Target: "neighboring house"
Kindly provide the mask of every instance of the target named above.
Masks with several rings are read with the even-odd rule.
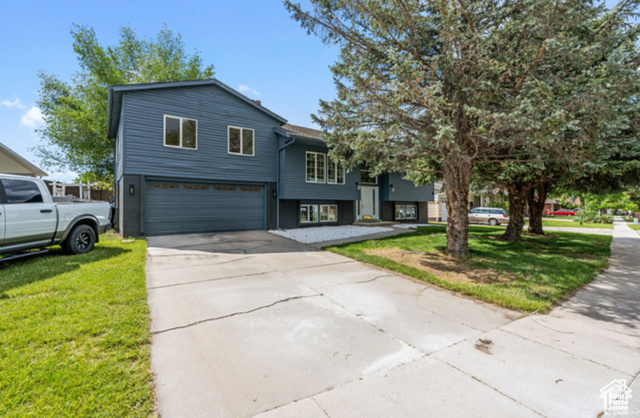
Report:
[[[45,172],[22,157],[1,143],[0,144],[0,173],[16,175],[22,175],[38,177],[48,176]]]
[[[206,80],[115,86],[110,87],[108,137],[115,140],[115,191],[118,228],[126,236],[285,228],[314,225],[350,224],[359,219],[378,219],[394,221],[427,222],[427,201],[433,200],[433,186],[417,187],[397,173],[383,174],[376,179],[360,168],[349,171],[328,159],[326,146],[320,139],[320,131],[287,124],[285,119],[215,79]]]
[[[543,215],[547,215],[549,212],[558,210],[563,209],[570,209],[581,206],[581,201],[579,197],[574,198],[569,198],[565,199],[568,203],[574,202],[568,207],[563,207],[560,203],[561,199],[557,198],[547,199],[545,202],[543,210]]]
[[[443,182],[434,182],[435,200],[429,203],[429,216],[428,220],[432,222],[443,222],[447,221],[448,217],[446,206],[447,199],[446,194],[443,190],[444,185]],[[468,197],[468,209],[470,210],[476,207],[488,206],[492,202],[496,200],[502,200],[501,191],[497,189],[485,189],[478,191],[470,190]]]

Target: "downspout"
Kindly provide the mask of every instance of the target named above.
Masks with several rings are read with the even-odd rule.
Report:
[[[284,149],[296,142],[296,138],[294,136],[290,141],[285,143],[278,148],[277,161],[277,191],[276,214],[276,229],[280,229],[280,213],[279,209],[280,205],[280,191],[281,187],[280,170],[280,159],[281,153]]]

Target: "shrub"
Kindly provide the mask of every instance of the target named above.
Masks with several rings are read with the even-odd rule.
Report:
[[[509,202],[507,201],[491,201],[485,204],[486,207],[500,208],[505,210],[509,213]]]
[[[613,224],[613,217],[609,215],[600,215],[596,212],[586,211],[580,211],[576,216],[574,221],[581,224],[585,223]]]

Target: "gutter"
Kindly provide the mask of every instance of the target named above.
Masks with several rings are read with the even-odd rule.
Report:
[[[280,130],[275,131],[281,135],[287,138],[291,138],[290,141],[285,143],[278,148],[277,159],[277,173],[276,177],[278,181],[277,191],[276,214],[276,229],[280,229],[280,213],[279,209],[280,203],[280,191],[281,187],[280,174],[280,161],[281,151],[288,147],[296,142],[296,138],[294,137],[292,138],[286,133]]]

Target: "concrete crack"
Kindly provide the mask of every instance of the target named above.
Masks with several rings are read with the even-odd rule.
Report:
[[[313,295],[297,296],[287,298],[274,302],[270,304],[258,307],[250,310],[238,312],[217,317],[205,319],[188,324],[174,327],[158,331],[151,332],[152,335],[157,335],[176,330],[189,328],[195,326],[199,325],[204,323],[211,322],[236,316],[248,314],[254,312],[272,307],[276,305],[294,300],[315,297],[320,296],[324,296],[321,294],[317,294]]]
[[[304,270],[308,269],[312,269],[320,267],[334,266],[344,264],[348,264],[355,263],[357,262],[353,260],[349,260],[347,261],[343,261],[332,263],[322,263],[315,265],[308,266],[290,269],[291,272],[296,271]]]
[[[174,287],[193,284],[229,279],[237,278],[242,277],[257,276],[277,272],[277,270],[272,270],[268,271],[255,273],[248,273],[239,275],[219,277],[220,278],[212,278],[193,281],[189,282],[168,284],[169,285],[163,285],[150,287],[146,288],[149,290],[153,290],[165,288]]]
[[[440,362],[469,377],[483,385],[493,390],[503,396],[518,404],[540,416],[544,416],[543,414],[514,398],[496,388],[473,375],[468,373],[465,371],[453,365],[448,362],[441,359],[436,358],[435,360],[440,361]]]
[[[583,356],[582,355],[565,350],[559,347],[556,347],[545,342],[527,337],[520,335],[513,331],[508,330],[501,327],[498,330],[512,335],[517,338],[523,339],[534,343],[542,345],[553,350],[558,351],[571,356],[576,357],[599,366],[604,367],[609,369],[626,375],[631,376],[628,372],[623,371],[616,368],[607,364],[602,363]]]
[[[352,282],[342,283],[331,285],[318,287],[318,289],[322,289],[331,288],[348,285],[362,284],[369,283],[381,278],[388,277],[396,277],[396,275],[386,274],[387,275],[382,275],[375,277],[374,278],[365,280]]]
[[[319,407],[326,416],[326,417],[331,418],[327,411],[323,408],[315,398],[311,398],[314,403]]]
[[[233,263],[251,258],[250,256],[243,256],[238,258],[230,260],[214,263],[208,261],[204,263],[200,264],[192,263],[189,264],[190,267],[201,266],[217,266],[225,264]],[[152,255],[147,258],[151,259],[161,257],[172,257],[176,256],[189,257],[188,255],[186,256],[183,254],[177,254],[175,255]],[[184,270],[184,265],[179,267],[169,268],[164,269],[162,268],[157,268],[157,270],[164,272],[176,270]],[[202,258],[216,258],[219,256],[208,256],[206,257],[199,257]],[[156,267],[153,268],[156,269]]]

